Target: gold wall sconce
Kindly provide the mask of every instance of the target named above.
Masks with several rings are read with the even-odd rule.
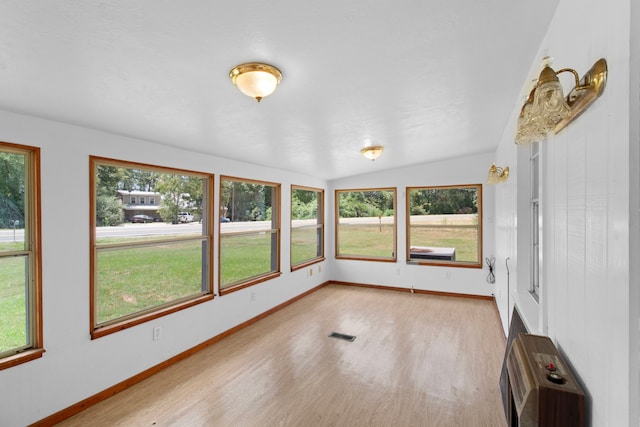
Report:
[[[490,168],[489,171],[486,183],[489,185],[496,184],[504,182],[508,179],[509,173],[509,168],[508,166],[504,168],[498,167],[493,163]]]
[[[548,132],[552,131],[557,134],[582,113],[602,94],[606,85],[607,75],[607,61],[601,57],[593,66],[580,80],[575,70],[568,68],[563,68],[556,72],[550,66],[545,66],[540,75],[536,85],[530,93],[520,112],[515,140],[516,144],[525,144],[539,141],[545,138]],[[574,75],[575,85],[565,98],[557,75],[564,72],[570,72]]]
[[[363,156],[373,161],[379,157],[382,153],[384,149],[384,147],[380,145],[375,145],[377,146],[367,146],[363,147],[360,151]]]
[[[253,98],[260,102],[264,97],[273,93],[281,80],[282,75],[279,69],[271,65],[260,63],[245,63],[235,67],[230,71],[229,76],[234,85],[244,94]]]

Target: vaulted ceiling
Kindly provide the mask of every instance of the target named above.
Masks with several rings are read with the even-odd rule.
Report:
[[[0,4],[0,109],[12,111],[153,141],[194,151],[331,179],[495,149],[525,81],[558,0],[521,1],[517,0],[305,1],[298,0],[218,2],[210,0],[65,0],[3,0]],[[276,92],[259,103],[240,93],[229,80],[228,73],[235,65],[258,60],[277,66],[284,76]],[[375,163],[363,158],[359,151],[366,141],[386,146],[384,154]]]

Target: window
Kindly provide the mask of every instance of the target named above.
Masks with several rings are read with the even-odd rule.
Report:
[[[279,210],[280,202],[280,184],[228,177],[221,177],[221,210],[220,229],[219,284],[221,295],[236,290],[280,276],[279,258],[280,226]],[[223,222],[222,217],[228,218],[231,222]]]
[[[150,197],[149,202],[150,205],[155,205],[156,203],[155,204],[155,199],[154,197]]]
[[[540,286],[540,258],[541,254],[540,229],[542,218],[540,214],[540,196],[539,192],[540,184],[540,161],[539,142],[533,142],[530,147],[530,181],[531,185],[530,192],[530,206],[531,220],[530,225],[531,239],[530,266],[531,270],[530,275],[531,280],[530,285],[530,291],[536,300],[538,299]]]
[[[407,260],[421,264],[482,268],[482,217],[481,213],[482,199],[481,184],[456,186],[407,188],[407,209],[409,213],[407,231]]]
[[[132,204],[136,204],[136,197],[134,196],[130,196],[130,203]]]
[[[0,225],[3,237],[0,241],[0,370],[41,357],[43,351],[42,336],[40,244],[40,217],[39,148],[29,147],[5,143],[0,143]]]
[[[93,339],[185,308],[212,299],[212,219],[211,211],[213,175],[114,160],[91,157],[91,280],[91,330]],[[167,224],[153,224],[143,230],[119,227],[117,233],[107,232],[103,226],[121,224],[124,220],[124,207],[117,198],[117,190],[139,191],[144,176],[150,174],[157,178],[151,191],[159,192],[163,198],[157,214]],[[186,208],[200,209],[203,213],[201,223],[178,223],[178,213]],[[145,222],[147,215],[139,214],[132,216]]]
[[[140,197],[140,205],[144,205],[145,203],[145,199],[144,197]]]
[[[297,186],[292,186],[291,191],[291,267],[292,271],[296,269],[324,259],[324,190]]]
[[[336,190],[336,258],[343,259],[354,259],[380,261],[396,261],[396,225],[395,216],[396,194],[395,188],[383,188],[381,189],[344,190]]]

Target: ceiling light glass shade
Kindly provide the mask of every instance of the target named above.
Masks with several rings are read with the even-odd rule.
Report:
[[[571,114],[571,110],[564,97],[562,87],[556,74],[550,67],[545,67],[541,73],[535,90],[532,115],[537,118],[540,127],[547,132],[555,128],[556,124],[567,117]]]
[[[368,146],[361,149],[361,154],[368,159],[372,160],[373,161],[381,155],[385,147],[381,146]]]
[[[542,140],[546,137],[547,132],[534,115],[533,103],[526,103],[522,109],[518,121],[517,131],[515,139],[516,144],[528,144]]]
[[[259,102],[265,97],[273,93],[280,82],[282,77],[281,73],[277,68],[267,64],[255,63],[248,63],[237,66],[230,71],[230,77],[232,81],[242,93],[255,99]]]
[[[527,100],[523,106],[519,117],[516,136],[515,140],[516,144],[527,144],[540,141],[546,138],[548,132],[552,131],[558,123],[568,117],[571,113],[571,109],[564,98],[562,88],[556,73],[554,70],[547,66],[541,71],[536,87],[531,91]]]
[[[486,183],[490,185],[492,184],[496,184],[504,182],[508,179],[509,173],[509,167],[502,168],[498,167],[494,164],[492,164],[489,171]]]

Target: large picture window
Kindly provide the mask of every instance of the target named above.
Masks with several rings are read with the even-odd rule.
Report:
[[[280,184],[228,177],[221,177],[221,211],[220,230],[219,285],[221,295],[239,289],[280,276]],[[225,217],[229,222],[221,220]]]
[[[396,261],[396,223],[395,218],[396,192],[395,188],[383,188],[381,189],[337,190],[335,195],[336,219],[336,258],[381,261]]]
[[[407,188],[407,211],[409,212],[407,230],[407,260],[421,264],[430,264],[482,268],[482,217],[481,213],[482,201],[482,186],[478,184],[440,187],[419,187]]]
[[[291,255],[291,269],[294,270],[310,264],[324,259],[324,190],[297,186],[292,186],[291,193],[291,243],[290,247]]]
[[[44,351],[42,345],[40,245],[40,228],[39,149],[0,142],[0,333],[0,370],[40,357]]]
[[[212,285],[212,201],[213,175],[128,162],[91,157],[91,325],[92,337],[96,338],[179,310],[213,298]],[[159,205],[139,204],[141,193],[158,194]],[[131,194],[137,194],[138,205]]]

